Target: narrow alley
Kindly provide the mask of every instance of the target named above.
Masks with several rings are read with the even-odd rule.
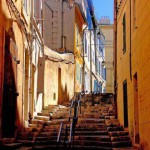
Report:
[[[53,149],[71,149],[78,150],[76,149],[90,150],[101,149],[112,150],[116,150],[125,147],[124,150],[128,147],[128,148],[132,149],[132,143],[128,131],[124,130],[123,126],[120,125],[119,120],[115,118],[115,105],[114,101],[113,94],[103,94],[87,95],[77,93],[74,97],[70,103],[66,103],[62,105],[50,105],[44,109],[33,118],[30,122],[29,126],[26,130],[22,132],[18,132],[15,143],[11,144],[5,144],[2,149],[14,149],[21,150],[19,149],[28,150],[32,149],[34,150],[38,150],[42,149],[46,150]]]
[[[0,150],[71,150],[131,150],[150,150],[150,122],[149,111],[150,102],[149,100],[150,90],[149,86],[150,82],[150,23],[150,1],[146,0],[107,0],[103,1],[97,0],[0,0]]]

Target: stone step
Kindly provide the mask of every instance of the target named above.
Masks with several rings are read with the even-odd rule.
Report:
[[[49,121],[50,119],[50,117],[48,116],[35,116],[34,119],[46,121]]]
[[[107,126],[120,126],[120,123],[118,119],[111,119],[109,120],[105,120],[106,127]]]
[[[39,116],[46,116],[50,117],[50,113],[47,113],[41,112],[36,114]]]
[[[63,122],[64,123],[68,123],[68,119],[64,118],[66,119],[52,119],[51,121],[45,122],[45,125],[59,125]]]
[[[139,150],[132,147],[125,147],[123,148],[113,148],[113,150]]]
[[[88,135],[86,136],[82,135],[84,136],[78,136],[78,140],[85,140],[94,141],[98,141],[111,142],[111,138],[108,136],[91,136],[93,135],[89,136]]]
[[[1,139],[0,140],[0,144],[5,145],[3,144],[7,144],[14,143],[15,142],[15,138],[3,138]]]
[[[90,118],[79,118],[78,121],[80,123],[104,123],[106,121],[104,119],[100,119]]]
[[[32,128],[43,128],[43,125],[39,124],[29,124],[29,127]]]
[[[112,116],[105,116],[105,119],[115,119],[114,113]]]
[[[112,142],[112,147],[116,148],[127,147],[132,147],[132,143],[129,139],[129,141],[124,141]]]
[[[124,136],[129,135],[129,132],[127,131],[111,131],[107,133],[110,135],[108,136]]]
[[[75,150],[112,150],[112,148],[111,147],[107,147],[106,145],[106,147],[102,146],[104,147],[96,146],[91,145],[93,146],[87,146],[75,145],[76,146],[72,149]],[[69,148],[68,150],[70,150]]]
[[[51,116],[51,119],[59,119],[68,118],[68,114],[63,114],[61,115],[55,115]]]
[[[16,141],[16,142],[21,143],[22,143],[23,146],[33,146],[34,144],[35,139],[30,140],[32,139],[27,139],[19,140],[21,139],[17,140]]]
[[[44,125],[44,120],[32,119],[31,121],[31,125],[32,124]]]
[[[110,147],[111,148],[112,147],[112,143],[110,142],[106,142],[108,141],[104,142],[98,141],[84,140],[78,140],[74,141],[75,143],[74,142],[75,145],[88,146],[94,146],[92,145],[97,146],[104,147],[102,146],[106,147]]]
[[[32,150],[32,147],[23,147],[25,146],[15,149],[17,150]]]
[[[75,131],[75,135],[86,135],[90,136],[97,135],[108,135],[108,132],[106,131]]]
[[[0,146],[2,150],[15,150],[23,145],[21,144],[23,143],[19,143],[15,142],[15,143],[4,144]]]
[[[130,137],[128,136],[118,136],[114,137],[111,137],[111,141],[113,142],[126,141],[130,141]]]
[[[25,130],[27,132],[40,132],[42,129],[42,127],[26,127]]]
[[[124,131],[124,130],[123,126],[118,126],[116,127],[107,127],[108,132],[111,131]]]
[[[93,123],[87,123],[89,124],[85,123],[77,123],[76,128],[96,128],[101,127],[99,128],[104,127],[106,127],[105,123],[95,123],[97,124]]]

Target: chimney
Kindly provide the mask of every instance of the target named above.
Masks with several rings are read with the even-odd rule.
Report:
[[[99,23],[103,25],[109,25],[110,24],[110,20],[108,16],[104,16],[100,19]]]

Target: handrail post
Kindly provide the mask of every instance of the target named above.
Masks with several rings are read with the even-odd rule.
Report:
[[[62,132],[63,123],[61,123],[60,127],[57,138],[57,144],[59,144],[60,140],[61,130]]]

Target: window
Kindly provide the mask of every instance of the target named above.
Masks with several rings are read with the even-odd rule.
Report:
[[[79,31],[77,26],[76,31],[76,43],[78,47],[79,44]]]
[[[90,61],[90,45],[88,45],[88,61]]]
[[[137,28],[136,23],[136,18],[137,20],[136,15],[136,0],[133,0],[133,26],[135,30]]]
[[[23,7],[24,5],[24,9],[26,13],[27,15],[28,13],[28,0],[24,0]]]
[[[87,37],[85,32],[85,51],[84,49],[85,53],[86,55],[87,53]]]
[[[123,26],[123,53],[127,52],[126,51],[126,14],[124,14],[123,19],[123,24],[122,22]]]

